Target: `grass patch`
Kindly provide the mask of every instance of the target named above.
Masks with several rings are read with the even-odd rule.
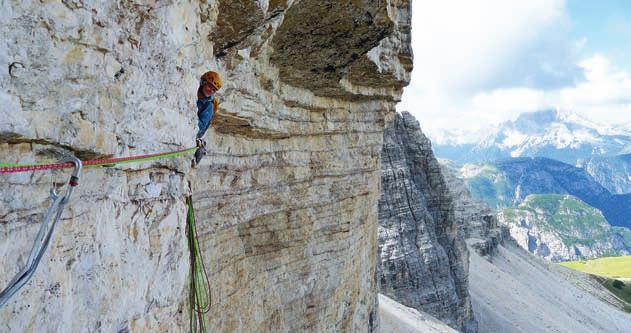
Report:
[[[595,275],[594,278],[608,290],[626,303],[623,310],[631,314],[631,256],[622,256],[620,257],[610,257],[587,260],[576,261],[560,263],[560,265],[583,272]]]
[[[627,303],[624,307],[624,311],[631,313],[631,281],[623,282],[619,280],[611,279],[602,279],[604,280],[599,282],[612,293]]]
[[[631,256],[622,256],[618,257],[610,257],[588,260],[574,261],[561,263],[561,265],[572,269],[587,273],[614,279],[626,279],[625,283],[628,285],[631,284]]]

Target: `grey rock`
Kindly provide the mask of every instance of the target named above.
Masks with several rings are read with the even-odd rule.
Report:
[[[461,175],[466,178],[474,197],[483,200],[493,208],[500,208],[518,206],[529,194],[567,194],[575,196],[591,206],[601,210],[608,222],[613,226],[631,227],[631,222],[628,217],[631,216],[631,194],[612,194],[583,169],[561,162],[545,158],[514,158],[483,164],[473,164],[465,165],[461,170]]]
[[[587,275],[545,261],[525,251],[509,240],[498,248],[497,252],[490,260],[481,257],[472,251],[470,258],[470,291],[475,314],[482,332],[552,332],[591,333],[595,332],[624,333],[629,331],[629,314],[616,307],[622,307],[621,302],[612,302],[610,292]]]
[[[119,1],[75,0],[67,1],[2,1],[0,12],[0,162],[31,163],[54,161],[54,150],[77,154],[82,158],[131,156],[192,147],[196,126],[195,94],[201,73],[216,69],[224,79],[224,87],[218,92],[220,104],[207,135],[208,155],[191,171],[190,156],[86,170],[58,226],[50,248],[28,287],[0,311],[0,331],[69,332],[177,332],[188,331],[189,251],[187,247],[185,197],[193,194],[201,247],[211,283],[212,301],[207,317],[209,332],[333,332],[368,332],[377,326],[377,294],[376,269],[380,159],[384,124],[410,78],[411,62],[410,34],[411,0],[330,1],[314,0]],[[47,193],[54,181],[66,180],[68,170],[0,176],[0,286],[12,279],[27,252],[48,203]]]
[[[380,262],[377,270],[381,292],[402,304],[428,313],[442,320],[450,326],[465,332],[477,332],[477,326],[471,308],[468,290],[468,252],[455,218],[453,201],[442,175],[439,164],[433,155],[430,142],[421,131],[418,123],[407,111],[396,115],[394,120],[385,130],[382,157],[382,193],[379,203],[379,254]]]
[[[610,192],[617,194],[631,193],[631,154],[622,154],[622,155],[602,157],[594,157],[584,160],[578,162],[576,165],[584,169],[596,180]]]
[[[569,195],[549,195],[529,195],[524,202],[517,207],[498,210],[498,218],[501,224],[506,225],[510,230],[510,234],[523,249],[538,256],[554,262],[615,255],[625,255],[631,252],[631,244],[625,244],[625,238],[631,238],[631,230],[621,227],[611,227],[600,211],[577,198]]]
[[[500,224],[495,213],[483,202],[473,198],[464,180],[457,177],[457,170],[446,161],[442,160],[441,165],[442,173],[453,199],[455,221],[467,243],[471,247],[481,256],[489,256],[495,253],[498,247],[509,234],[509,229],[504,225]]]

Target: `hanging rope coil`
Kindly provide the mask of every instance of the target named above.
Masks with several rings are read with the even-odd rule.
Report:
[[[68,203],[75,187],[79,185],[79,179],[82,167],[81,161],[74,157],[68,157],[59,163],[71,163],[75,168],[66,185],[66,190],[64,194],[60,196],[53,188],[51,191],[51,197],[53,201],[49,207],[41,226],[35,239],[28,259],[24,268],[11,280],[6,288],[0,292],[0,307],[4,306],[31,278],[34,274],[38,266],[50,243],[55,227],[59,220],[66,204]]]
[[[210,310],[211,300],[211,294],[208,276],[204,264],[201,252],[199,247],[199,243],[192,200],[192,197],[188,196],[186,202],[188,207],[187,222],[187,233],[190,252],[191,278],[189,291],[190,313],[190,332],[198,332],[207,333],[207,325],[204,315]]]

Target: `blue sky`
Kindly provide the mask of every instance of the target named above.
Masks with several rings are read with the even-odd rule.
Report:
[[[546,108],[558,108],[579,113],[596,122],[618,124],[631,122],[631,1],[613,0],[442,0],[414,0],[413,5],[412,42],[415,58],[411,84],[405,91],[398,109],[411,111],[428,133],[443,128],[479,129],[491,124],[516,118],[521,113]]]
[[[614,0],[602,1],[576,0],[571,0],[567,2],[567,10],[573,23],[572,37],[578,40],[584,37],[586,41],[585,50],[585,54],[594,53],[603,53],[617,65],[627,71],[631,71],[631,20],[631,1]]]

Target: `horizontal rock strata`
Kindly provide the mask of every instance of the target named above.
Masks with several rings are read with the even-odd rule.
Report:
[[[410,28],[410,0],[327,1],[311,0],[164,2],[113,1],[3,2],[0,6],[0,87],[0,161],[24,163],[54,159],[67,152],[86,158],[136,155],[191,147],[196,129],[195,98],[199,75],[212,68],[222,74],[225,83],[219,94],[221,105],[206,136],[210,152],[197,169],[191,170],[189,157],[85,171],[80,185],[67,208],[45,259],[28,287],[0,311],[0,331],[102,331],[175,332],[188,330],[188,254],[185,231],[185,196],[193,194],[205,264],[211,281],[212,307],[206,316],[211,332],[368,331],[376,327],[377,286],[376,282],[377,212],[383,127],[409,78],[411,67]],[[48,202],[47,193],[53,182],[64,182],[69,172],[59,171],[0,176],[0,285],[4,286],[23,263]]]

